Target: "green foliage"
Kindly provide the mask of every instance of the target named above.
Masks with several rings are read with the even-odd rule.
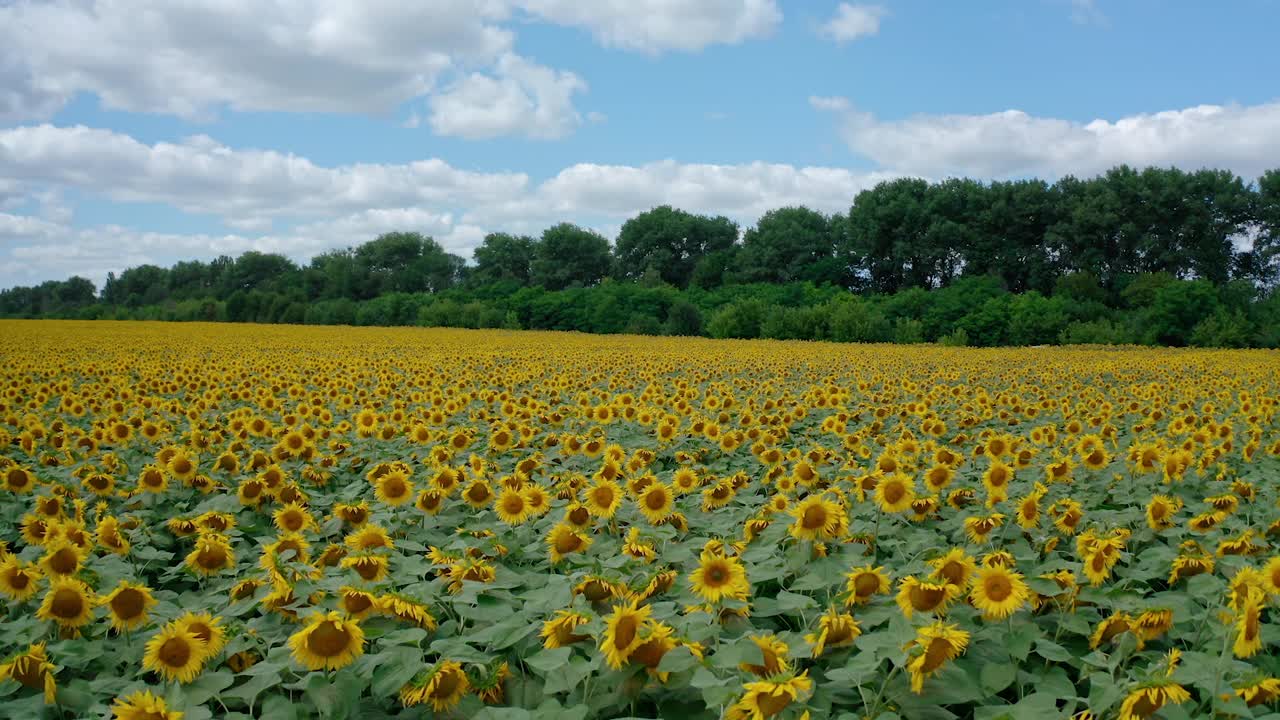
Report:
[[[1280,342],[1280,304],[1272,292],[1280,274],[1280,169],[1267,172],[1252,186],[1227,171],[1119,167],[1096,177],[983,183],[969,179],[887,181],[856,195],[847,213],[826,214],[798,205],[769,210],[742,234],[730,218],[690,213],[664,204],[626,220],[613,247],[599,233],[566,222],[549,227],[538,237],[491,232],[475,250],[472,267],[420,232],[390,232],[355,247],[325,251],[302,266],[279,254],[251,251],[235,257],[180,261],[168,268],[147,264],[109,274],[99,294],[90,280],[78,277],[0,291],[2,317],[488,327],[875,342],[954,342],[962,335],[970,345],[1035,345],[1068,342],[1276,347]]]

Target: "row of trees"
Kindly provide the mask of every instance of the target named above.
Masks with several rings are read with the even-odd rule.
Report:
[[[1064,178],[1052,184],[1037,180],[985,183],[959,178],[933,184],[916,178],[885,182],[857,195],[848,213],[828,215],[800,206],[771,210],[743,233],[729,218],[694,214],[662,205],[625,222],[613,244],[594,231],[566,223],[548,228],[538,237],[491,233],[476,250],[471,264],[419,233],[393,232],[356,247],[322,253],[302,266],[279,254],[253,252],[209,261],[184,261],[167,268],[147,264],[110,275],[99,297],[84,278],[0,291],[0,314],[19,317],[129,315],[284,322],[356,322],[383,315],[389,297],[411,297],[416,310],[395,309],[388,324],[414,324],[439,314],[441,324],[456,324],[436,307],[484,305],[485,323],[595,330],[598,323],[546,321],[509,304],[512,293],[543,297],[611,297],[615,290],[582,293],[611,281],[690,294],[690,303],[710,321],[721,306],[698,300],[747,294],[770,306],[765,287],[802,285],[837,294],[859,293],[871,305],[938,289],[984,287],[1040,299],[1064,299],[1064,287],[1080,284],[1098,289],[1094,310],[1130,312],[1135,308],[1123,298],[1133,287],[1154,286],[1211,288],[1220,306],[1240,310],[1249,324],[1258,322],[1233,300],[1221,301],[1225,287],[1250,288],[1257,300],[1280,276],[1280,169],[1249,184],[1227,171],[1147,168],[1141,172],[1123,165],[1093,179]],[[980,345],[998,334],[958,327],[922,336],[931,340],[961,329]],[[664,314],[642,306],[635,313],[665,329],[670,325]],[[1132,333],[1117,332],[1126,339],[1147,340]],[[989,303],[992,297],[972,297],[974,304]],[[616,323],[605,323],[602,331],[617,332]],[[1021,341],[1016,332],[1000,341]],[[1173,342],[1190,342],[1183,332]]]
[[[856,295],[831,285],[818,286],[810,283],[728,285],[710,290],[607,280],[595,286],[554,291],[502,281],[476,289],[458,287],[441,293],[390,293],[362,301],[343,298],[307,302],[283,294],[259,291],[237,292],[228,300],[196,299],[137,307],[92,305],[78,315],[88,318],[403,326],[566,330],[605,333],[908,343],[929,342],[975,346],[1056,344],[1060,343],[1193,345],[1219,347],[1280,347],[1280,293],[1260,294],[1254,285],[1239,279],[1217,287],[1204,280],[1180,280],[1163,272],[1134,276],[1117,292],[1108,292],[1094,277],[1082,273],[1062,277],[1049,297],[1036,291],[1010,294],[994,276],[962,278],[936,291],[913,288],[892,294]]]

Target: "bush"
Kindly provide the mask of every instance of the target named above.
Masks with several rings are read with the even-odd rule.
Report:
[[[1091,344],[1110,345],[1131,343],[1131,339],[1125,330],[1106,318],[1084,322],[1079,321],[1070,323],[1061,332],[1058,340],[1062,344]]]
[[[923,325],[922,321],[903,318],[899,318],[895,324],[893,334],[893,342],[900,344],[916,344],[924,342]]]
[[[1204,347],[1247,348],[1256,330],[1241,310],[1228,311],[1220,307],[1213,315],[1203,320],[1193,328],[1189,342],[1195,346]]]
[[[707,328],[710,335],[715,338],[760,338],[761,325],[766,314],[766,307],[760,300],[746,299],[726,305],[714,314]]]
[[[824,306],[787,308],[774,306],[769,310],[760,326],[760,337],[774,339],[821,340],[827,338],[827,314]]]
[[[961,327],[956,330],[942,336],[938,340],[938,344],[949,347],[965,347],[970,344],[967,332]]]
[[[702,314],[696,306],[684,298],[679,298],[668,308],[665,330],[666,334],[678,336],[697,336],[703,333],[703,321]]]
[[[884,315],[868,301],[854,296],[847,296],[828,303],[828,330],[831,339],[840,342],[852,342],[871,343],[888,341],[892,336],[892,327]]]

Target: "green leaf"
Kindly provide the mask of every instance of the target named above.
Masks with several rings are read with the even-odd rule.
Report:
[[[234,675],[228,670],[201,674],[195,681],[182,687],[186,703],[193,705],[202,705],[212,698],[235,683]]]
[[[296,720],[297,716],[297,707],[291,699],[285,696],[279,695],[272,695],[265,700],[262,706],[262,717],[283,720]]]
[[[807,596],[789,592],[785,591],[779,591],[776,597],[779,609],[783,612],[789,612],[818,607],[816,601],[812,598]]]
[[[990,663],[983,665],[980,674],[981,687],[986,694],[993,695],[1002,691],[1015,681],[1017,669],[1015,665],[1006,663]]]
[[[375,667],[371,687],[375,696],[384,697],[393,696],[416,675],[427,667],[421,651],[416,648],[404,647],[394,647],[381,654],[383,658]]]
[[[662,672],[682,672],[691,669],[697,665],[699,661],[686,646],[678,646],[665,653],[656,670]]]
[[[524,659],[525,664],[539,671],[544,677],[553,672],[563,667],[572,653],[572,649],[568,647],[562,647],[551,649],[545,649]]]
[[[1048,660],[1056,662],[1066,662],[1072,659],[1072,654],[1063,647],[1052,641],[1044,638],[1038,638],[1035,643],[1035,652],[1042,657]]]
[[[1014,625],[1006,637],[1006,645],[1012,658],[1019,661],[1024,661],[1029,655],[1033,642],[1042,635],[1041,629],[1032,622],[1023,622]]]
[[[281,673],[288,666],[264,661],[254,665],[238,676],[249,678],[246,682],[223,692],[225,696],[244,700],[248,705],[253,706],[256,698],[262,691],[279,683]]]

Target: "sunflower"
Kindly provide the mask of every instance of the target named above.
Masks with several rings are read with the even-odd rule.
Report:
[[[45,575],[51,578],[58,577],[67,577],[75,575],[80,569],[86,556],[85,552],[78,546],[64,539],[59,539],[46,544],[46,552],[40,560],[39,564]]]
[[[1157,638],[1169,631],[1173,624],[1173,610],[1166,608],[1160,608],[1145,611],[1136,617],[1131,624],[1133,633],[1144,643]]]
[[[461,665],[455,661],[441,661],[401,688],[399,696],[402,703],[407,706],[422,704],[429,704],[436,713],[446,712],[459,704],[470,688],[470,682]]]
[[[202,532],[197,539],[195,547],[185,558],[186,565],[195,572],[204,576],[210,576],[228,570],[234,569],[236,560],[234,551],[226,537],[216,533],[208,532]]]
[[[553,564],[560,562],[563,558],[571,554],[585,552],[592,545],[593,539],[565,524],[561,523],[554,526],[547,536],[545,541],[549,548],[550,559]]]
[[[38,591],[38,581],[43,575],[35,564],[25,564],[15,556],[11,555],[0,562],[0,592],[15,602],[20,602],[29,598]]]
[[[708,603],[714,603],[726,599],[745,600],[750,593],[750,588],[745,569],[738,558],[726,556],[722,554],[704,551],[699,557],[699,566],[690,573],[689,580],[692,591]]]
[[[367,501],[361,501],[354,504],[344,503],[335,503],[333,507],[333,516],[339,518],[345,523],[354,527],[358,528],[362,526],[368,521],[370,513],[370,508]]]
[[[1208,572],[1212,572],[1215,566],[1215,560],[1210,556],[1189,556],[1179,554],[1172,562],[1168,582],[1171,586],[1179,580]]]
[[[144,669],[158,673],[167,681],[176,681],[183,684],[192,682],[201,671],[206,657],[205,645],[194,633],[173,623],[167,624],[147,642],[143,663]]]
[[[638,506],[643,515],[652,523],[657,524],[662,522],[673,512],[674,496],[670,487],[660,482],[654,481],[640,493],[637,499]]]
[[[1071,536],[1075,534],[1084,517],[1083,509],[1079,502],[1069,499],[1062,499],[1050,511],[1056,510],[1056,517],[1053,523],[1060,533],[1066,536]]]
[[[940,463],[934,465],[924,472],[924,482],[929,491],[936,494],[940,493],[948,487],[952,481],[955,475],[955,469],[949,464]]]
[[[1125,633],[1133,631],[1133,619],[1128,613],[1116,612],[1099,622],[1090,637],[1090,649],[1097,649],[1100,645],[1109,642]]]
[[[374,483],[375,489],[375,497],[380,501],[388,505],[395,507],[403,505],[413,500],[414,485],[407,474],[399,471],[390,471],[377,478]]]
[[[570,645],[579,642],[590,639],[589,635],[577,634],[574,630],[590,621],[589,616],[571,609],[559,610],[553,618],[544,621],[540,634],[545,649],[553,649]]]
[[[306,625],[289,637],[288,643],[295,661],[311,670],[336,670],[348,665],[364,653],[364,633],[357,622],[345,618],[335,611],[313,613],[308,619]]]
[[[789,648],[787,644],[773,634],[753,635],[748,638],[761,652],[761,660],[760,664],[750,663],[740,663],[739,668],[744,671],[750,672],[758,677],[767,678],[782,674],[791,672],[792,665],[788,658]]]
[[[518,489],[504,488],[498,496],[494,508],[495,512],[500,520],[509,525],[519,525],[525,522],[531,515],[524,495]]]
[[[1280,679],[1264,675],[1254,677],[1246,681],[1233,685],[1236,696],[1242,699],[1250,707],[1273,703],[1280,699]]]
[[[813,646],[812,654],[814,658],[820,657],[827,649],[851,645],[861,633],[860,624],[849,614],[836,612],[833,608],[819,617],[819,626],[817,632],[805,635],[805,640]]]
[[[846,606],[869,603],[877,594],[888,594],[891,590],[891,582],[884,567],[874,567],[868,565],[854,568],[846,574]]]
[[[113,717],[119,720],[182,720],[184,712],[169,710],[167,703],[161,696],[154,695],[149,691],[137,691],[127,696],[115,699],[112,708]]]
[[[153,493],[162,493],[168,488],[168,476],[165,470],[156,465],[148,465],[144,467],[139,476],[138,483],[138,488],[143,491]]]
[[[23,494],[31,492],[35,487],[37,482],[36,477],[30,470],[19,465],[13,465],[4,471],[4,485],[5,489],[14,494]]]
[[[1044,493],[1038,488],[1018,501],[1016,517],[1017,524],[1026,531],[1039,526],[1041,514],[1040,501]]]
[[[388,593],[379,598],[379,604],[381,611],[385,614],[427,630],[436,630],[437,622],[425,604],[407,596],[396,593]]]
[[[1166,679],[1162,679],[1153,684],[1149,683],[1139,687],[1128,694],[1122,703],[1119,714],[1119,720],[1142,720],[1152,716],[1167,704],[1181,704],[1192,698],[1183,686]]]
[[[973,574],[977,566],[975,560],[960,548],[953,548],[944,555],[929,561],[934,570],[930,577],[957,587],[960,593],[968,589]]]
[[[150,589],[144,585],[122,581],[113,591],[99,600],[99,605],[107,607],[112,627],[118,632],[133,630],[147,622],[149,609],[157,603]]]
[[[840,504],[826,499],[820,495],[811,495],[791,508],[790,513],[795,519],[788,532],[794,537],[803,540],[817,541],[836,539],[842,534],[848,523],[844,508]]]
[[[1149,527],[1153,530],[1159,532],[1174,527],[1173,517],[1183,506],[1182,499],[1158,494],[1154,495],[1146,507],[1146,520]]]
[[[198,613],[187,612],[172,622],[177,627],[190,633],[203,643],[205,659],[217,656],[226,645],[226,632],[221,625],[221,619],[206,611]]]
[[[1001,565],[980,568],[976,571],[970,599],[974,606],[983,612],[984,618],[988,620],[1000,620],[1008,617],[1029,600],[1030,592],[1021,574],[1009,570]]]
[[[1261,601],[1260,594],[1254,594],[1245,601],[1243,607],[1238,614],[1235,624],[1236,637],[1233,647],[1233,651],[1236,657],[1245,658],[1253,657],[1262,647],[1261,631]]]
[[[910,476],[904,474],[896,473],[880,479],[875,488],[874,495],[877,506],[884,512],[891,513],[896,513],[908,510],[915,498],[914,483]]]
[[[384,548],[389,549],[394,548],[394,543],[386,529],[378,525],[372,524],[365,524],[345,537],[344,541],[347,547],[354,551],[361,552]]]
[[[597,479],[592,485],[586,488],[583,494],[583,504],[592,515],[603,518],[612,518],[621,504],[623,492],[620,486],[611,480]]]
[[[629,529],[627,537],[622,549],[623,553],[629,556],[649,562],[653,562],[657,555],[656,551],[652,544],[642,541],[640,535],[640,531],[638,527],[633,527]]]
[[[910,619],[914,613],[929,613],[937,615],[945,614],[948,606],[962,591],[948,582],[938,583],[921,582],[914,575],[903,577],[900,582],[896,601],[904,616]]]
[[[131,544],[120,532],[121,525],[117,518],[110,516],[105,516],[98,521],[95,534],[98,544],[107,550],[118,555],[127,555],[131,548]]]
[[[946,663],[955,659],[965,652],[970,638],[970,634],[954,625],[946,625],[939,620],[929,625],[919,628],[916,637],[908,646],[909,657],[907,668],[910,674],[912,691],[917,694],[922,694],[924,680],[938,672]]]
[[[978,544],[985,542],[992,532],[1002,526],[1005,516],[999,513],[995,513],[985,516],[974,516],[965,518],[963,525],[966,535],[971,543]]]
[[[41,620],[53,621],[63,628],[77,628],[86,624],[91,620],[95,600],[92,590],[81,581],[65,577],[51,577],[49,588],[36,615]]]
[[[43,642],[31,645],[23,652],[10,656],[0,664],[0,681],[12,680],[28,688],[42,693],[45,704],[53,704],[56,699],[56,683],[54,675],[58,668],[49,661]]]
[[[306,508],[294,501],[276,510],[273,514],[273,522],[281,533],[296,533],[316,527],[316,522]]]
[[[988,506],[993,506],[1007,498],[1009,484],[1014,478],[1014,469],[998,459],[994,458],[982,477],[983,484],[988,494]]]
[[[747,683],[743,685],[744,695],[725,714],[726,720],[764,720],[779,714],[784,711],[812,689],[812,681],[807,677],[807,670],[800,674],[790,677],[779,676]]]
[[[620,670],[626,665],[631,655],[641,642],[641,631],[650,618],[651,608],[647,606],[638,606],[638,600],[634,599],[628,603],[616,605],[611,613],[604,618],[605,629],[599,643],[600,649],[604,652],[607,665],[616,670]]]
[[[380,610],[380,603],[378,597],[372,593],[356,588],[348,586],[344,586],[338,590],[338,605],[343,613],[354,620],[361,620],[373,612]]]
[[[340,563],[341,568],[354,570],[361,579],[367,582],[380,582],[387,577],[389,570],[389,560],[385,556],[366,553],[344,557]]]

